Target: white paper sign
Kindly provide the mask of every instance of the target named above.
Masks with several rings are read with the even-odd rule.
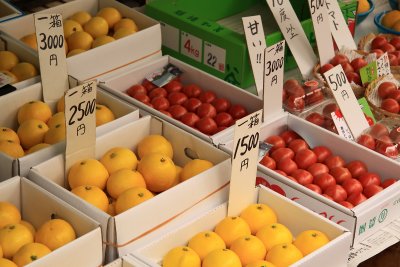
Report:
[[[386,76],[387,75],[391,74],[390,65],[390,64],[387,52],[385,52],[381,57],[377,59],[377,71],[378,77]]]
[[[332,119],[337,130],[339,135],[348,140],[353,141],[354,141],[354,138],[343,116],[341,112],[340,111],[338,112],[332,112],[331,115]]]
[[[65,50],[65,42],[63,28],[62,18],[61,14],[34,14],[35,21],[36,40],[37,38],[39,60],[44,102],[52,102],[57,101],[64,95],[65,91],[69,89],[67,69]]]
[[[258,16],[242,17],[244,31],[245,33],[247,45],[248,50],[254,78],[258,96],[262,96],[263,88],[263,63],[264,51],[266,47],[265,36],[262,23],[261,16],[257,15]]]
[[[262,116],[261,109],[243,118],[236,121],[234,132],[234,149],[232,155],[232,165],[229,197],[228,212],[228,216],[238,216],[243,209],[254,202],[255,187],[255,183],[257,171],[259,144],[259,135],[260,127],[262,122],[261,117]]]
[[[290,0],[266,0],[269,6],[292,53],[303,77],[308,77],[311,73],[313,68],[317,63],[318,60],[307,38],[299,20],[296,15],[289,1]]]
[[[199,62],[201,62],[202,58],[202,43],[203,43],[202,39],[201,39],[183,31],[181,31],[181,45],[180,49],[181,53],[182,54],[191,58]]]
[[[345,74],[341,65],[340,64],[329,70],[323,74],[332,92],[350,129],[354,138],[357,139],[360,134],[367,128],[369,127],[368,123],[361,109],[348,80]]]
[[[208,66],[217,70],[223,73],[225,73],[226,52],[226,50],[211,43],[205,41],[204,44],[204,54],[203,63]]]

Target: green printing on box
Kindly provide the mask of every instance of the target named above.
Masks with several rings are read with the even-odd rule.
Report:
[[[254,84],[254,80],[248,54],[241,18],[242,16],[261,15],[263,22],[267,46],[272,45],[283,39],[282,35],[265,0],[201,0],[152,0],[146,7],[146,14],[160,21],[163,31],[163,52],[188,63],[211,74],[242,88],[247,88]],[[291,0],[292,5],[310,42],[315,45],[315,39],[307,0]],[[351,4],[339,2],[346,19],[351,16],[354,18],[357,0],[351,0]],[[286,49],[285,64],[285,70],[296,68],[296,64],[288,48]]]

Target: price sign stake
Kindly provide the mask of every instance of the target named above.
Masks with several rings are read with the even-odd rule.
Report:
[[[255,181],[257,172],[259,141],[259,134],[261,123],[261,109],[237,121],[236,120],[234,132],[234,144],[232,158],[232,165],[229,197],[228,212],[228,216],[237,216],[245,207],[254,202],[255,186]]]
[[[38,45],[38,51],[42,85],[43,91],[43,97],[45,102],[54,102],[59,100],[64,95],[65,91],[69,89],[67,69],[65,50],[65,42],[62,21],[62,16],[59,14],[34,14],[34,19],[37,43]]]

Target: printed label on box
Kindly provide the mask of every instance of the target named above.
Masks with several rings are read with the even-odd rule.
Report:
[[[213,68],[223,73],[225,73],[226,56],[226,50],[211,43],[205,41],[204,44],[204,54],[203,63],[208,66]]]
[[[182,54],[191,58],[199,62],[201,62],[202,58],[202,47],[203,43],[202,39],[199,38],[187,33],[183,31],[181,33],[181,43],[180,50],[181,54]]]
[[[162,44],[167,47],[176,51],[177,52],[179,52],[179,36],[180,32],[179,29],[176,28],[172,26],[161,21],[160,22],[162,34]]]

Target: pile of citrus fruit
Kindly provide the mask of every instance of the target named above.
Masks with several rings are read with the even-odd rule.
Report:
[[[392,29],[396,31],[400,31],[400,11],[398,10],[393,10],[388,12],[382,17],[381,24],[386,27]]]
[[[121,213],[153,197],[155,194],[160,193],[212,167],[214,164],[206,160],[198,159],[189,160],[182,168],[173,162],[173,149],[171,144],[166,138],[161,135],[154,134],[146,137],[140,141],[137,147],[137,153],[130,149],[125,147],[114,147],[110,149],[98,160],[92,158],[79,161],[72,165],[68,173],[68,183],[72,193],[73,193],[107,213],[113,216]]]
[[[10,77],[12,81],[11,84],[22,81],[27,79],[32,78],[38,75],[38,72],[34,65],[28,62],[21,62],[19,58],[16,54],[11,51],[3,50],[5,51],[0,51],[0,72]]]
[[[181,246],[173,248],[163,257],[162,267],[216,267],[214,266],[223,267],[284,267],[289,266],[315,250],[323,246],[329,242],[328,238],[323,232],[316,230],[308,230],[301,232],[294,238],[291,231],[284,225],[278,222],[276,213],[268,206],[264,204],[250,204],[238,217],[226,217],[217,224],[213,231],[204,231],[195,235],[188,241],[187,246]]]
[[[70,223],[63,219],[51,219],[46,221],[36,230],[34,226],[27,221],[22,220],[20,211],[13,204],[3,200],[0,204],[0,266],[24,266],[46,255],[68,243],[76,239],[76,233]]]

